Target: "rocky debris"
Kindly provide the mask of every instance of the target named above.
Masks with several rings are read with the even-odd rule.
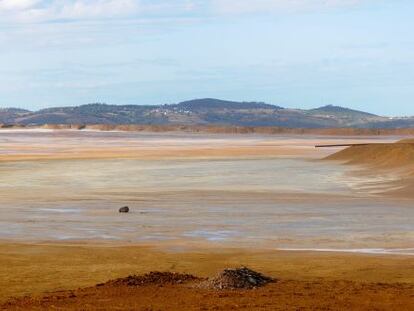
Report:
[[[121,207],[119,210],[120,213],[129,213],[130,210],[128,206],[123,206],[125,207]]]
[[[201,287],[205,288],[221,290],[232,289],[252,289],[264,286],[269,283],[277,281],[245,267],[236,269],[226,269],[218,274],[217,276],[206,281],[201,283]]]
[[[136,275],[129,276],[125,278],[121,278],[107,282],[108,283],[99,284],[96,286],[103,286],[107,285],[114,286],[135,286],[158,285],[167,285],[180,284],[192,281],[201,280],[193,275],[188,274],[184,274],[168,272],[150,272],[150,273],[138,276]]]

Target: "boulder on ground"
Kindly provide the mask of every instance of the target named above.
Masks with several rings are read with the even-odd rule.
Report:
[[[119,210],[120,213],[128,213],[129,211],[129,207],[127,206],[123,206],[125,207],[121,207]]]

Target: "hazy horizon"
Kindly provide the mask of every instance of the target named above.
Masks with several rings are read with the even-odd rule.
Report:
[[[60,106],[74,106],[97,102],[120,105],[127,104],[154,105],[207,97],[238,101],[260,101],[288,108],[310,109],[331,104],[387,116],[399,116],[414,115],[414,41],[409,35],[409,30],[414,28],[414,2],[406,0],[300,0],[296,1],[278,0],[205,0],[151,0],[0,0],[0,95],[0,108],[14,107],[32,110]]]

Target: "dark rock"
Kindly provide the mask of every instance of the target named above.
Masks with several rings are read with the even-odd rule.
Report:
[[[129,207],[127,206],[125,206],[119,209],[120,214],[121,213],[128,213],[129,211]]]

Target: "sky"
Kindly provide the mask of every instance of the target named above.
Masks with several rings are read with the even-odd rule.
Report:
[[[99,102],[111,104],[162,104],[207,97],[245,101],[261,101],[290,108],[312,108],[330,104],[343,106],[389,116],[414,115],[414,1],[409,0],[132,0],[0,0],[0,107],[18,107],[34,110],[55,106],[68,106]]]

